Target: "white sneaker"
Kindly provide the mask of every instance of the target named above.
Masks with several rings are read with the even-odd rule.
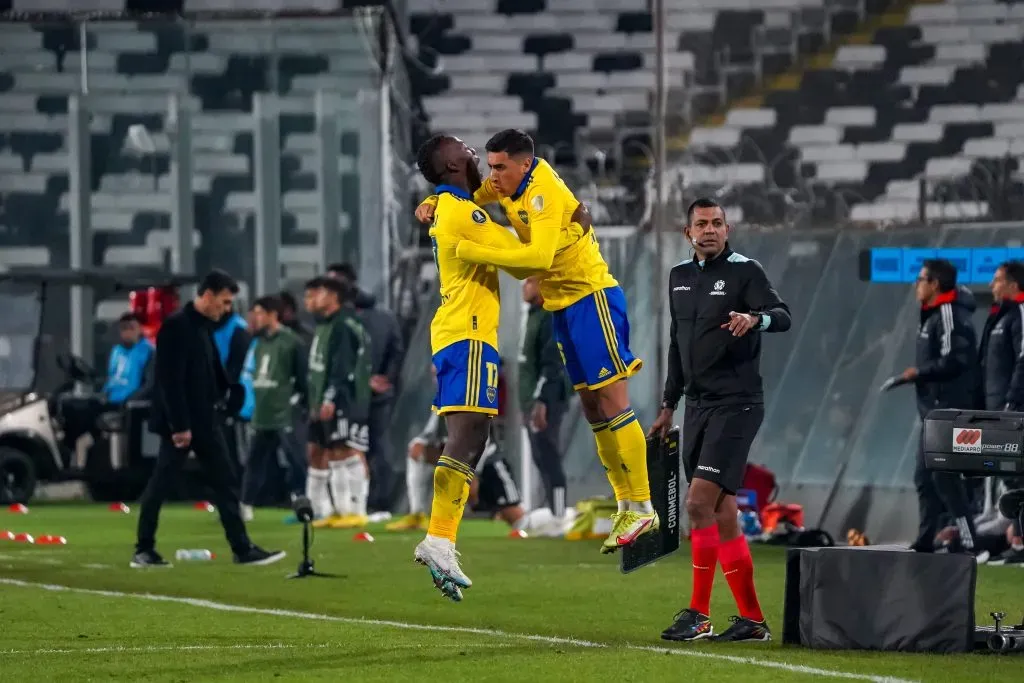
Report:
[[[428,536],[415,548],[414,557],[417,562],[428,567],[431,573],[435,586],[444,594],[451,599],[457,601],[462,599],[461,589],[472,587],[472,581],[463,572],[459,563],[459,554],[452,542],[447,539]]]
[[[244,504],[240,504],[240,514],[243,521],[247,523],[252,521],[254,517],[254,510],[252,506]]]

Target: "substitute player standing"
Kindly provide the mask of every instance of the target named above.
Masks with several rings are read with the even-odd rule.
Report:
[[[368,422],[370,403],[369,379],[372,372],[368,336],[354,312],[344,307],[352,291],[341,281],[325,277],[311,282],[317,302],[315,308],[319,316],[309,354],[307,383],[310,414],[309,440],[319,447],[321,455],[318,471],[322,472],[324,463],[328,465],[330,486],[333,494],[335,515],[319,520],[313,525],[335,528],[352,528],[364,526],[367,522],[366,506],[369,487],[369,477],[365,454],[368,450]],[[323,480],[319,478],[310,489],[315,490],[317,497],[310,496],[311,501],[323,514],[325,506]]]
[[[415,548],[415,560],[429,568],[435,586],[454,602],[462,599],[462,590],[473,584],[462,570],[455,547],[458,528],[469,498],[474,467],[484,451],[488,438],[490,418],[498,414],[499,354],[497,333],[500,309],[498,273],[495,267],[468,263],[457,256],[458,245],[468,243],[508,248],[519,243],[508,231],[491,221],[485,212],[472,201],[473,194],[482,184],[476,153],[457,138],[439,135],[428,140],[418,151],[417,165],[425,180],[436,186],[438,201],[430,233],[442,301],[431,323],[431,349],[438,384],[433,409],[445,418],[449,437],[433,474],[433,497],[426,538]]]
[[[662,410],[650,431],[664,436],[671,427],[675,408],[683,395],[686,402],[682,433],[682,459],[690,485],[686,503],[692,531],[693,590],[689,607],[678,613],[675,623],[661,634],[665,640],[690,641],[714,636],[708,610],[716,566],[719,560],[741,614],[725,632],[713,638],[723,641],[768,641],[770,634],[759,605],[753,581],[753,565],[746,539],[739,528],[735,493],[741,485],[749,450],[763,419],[763,392],[759,366],[762,332],[786,332],[792,324],[789,309],[771,285],[759,263],[732,251],[727,243],[730,229],[723,209],[711,199],[698,199],[688,208],[685,235],[694,248],[694,256],[675,266],[670,273],[669,290],[671,338]]]
[[[659,527],[659,519],[651,505],[644,434],[631,407],[626,379],[638,373],[643,364],[629,350],[629,327],[625,297],[603,259],[586,210],[547,162],[535,156],[533,140],[524,132],[512,129],[496,133],[486,145],[491,173],[472,197],[478,205],[499,201],[521,241],[512,248],[488,246],[464,240],[458,245],[457,258],[473,263],[494,265],[538,274],[545,309],[552,311],[555,337],[570,380],[580,395],[583,409],[595,435],[598,452],[619,504],[611,532],[602,546],[602,553],[611,553]],[[424,222],[432,215],[432,197],[417,208],[417,217]]]

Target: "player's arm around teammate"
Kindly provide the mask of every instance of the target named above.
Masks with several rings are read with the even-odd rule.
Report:
[[[659,520],[651,505],[644,434],[631,407],[626,379],[638,372],[643,364],[629,350],[629,327],[625,297],[603,259],[586,210],[548,163],[536,157],[532,138],[522,131],[505,129],[488,140],[489,186],[499,193],[501,205],[524,245],[514,249],[487,248],[465,240],[458,245],[458,258],[474,263],[497,265],[504,268],[539,269],[546,309],[552,311],[556,340],[571,383],[580,395],[584,413],[593,429],[598,454],[614,492],[619,508],[614,517],[612,530],[602,546],[602,553],[611,553],[658,528]]]
[[[664,436],[671,426],[678,399],[686,396],[681,453],[689,485],[686,507],[690,519],[693,566],[693,590],[689,607],[678,613],[675,623],[662,633],[664,639],[684,641],[713,637],[725,641],[765,641],[771,638],[756,596],[751,555],[737,520],[736,491],[741,485],[750,447],[763,420],[763,392],[759,366],[761,332],[785,332],[792,325],[789,311],[757,262],[732,252],[727,242],[730,229],[723,209],[712,200],[700,199],[690,206],[685,233],[694,250],[693,258],[684,261],[671,270],[669,288],[672,335],[662,411],[650,431]],[[709,613],[712,584],[719,561],[741,613],[724,633],[714,637]]]

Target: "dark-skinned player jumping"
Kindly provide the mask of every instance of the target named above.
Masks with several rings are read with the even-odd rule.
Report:
[[[786,332],[792,324],[789,309],[769,282],[760,264],[729,249],[729,228],[723,208],[710,199],[699,199],[689,207],[684,233],[694,249],[693,257],[675,266],[670,273],[669,292],[671,319],[671,339],[662,409],[650,432],[665,435],[672,425],[674,411],[681,397],[685,397],[681,455],[690,485],[685,506],[691,523],[693,590],[689,607],[677,614],[675,622],[661,634],[665,640],[688,641],[712,637],[722,641],[768,641],[771,637],[756,595],[751,554],[737,520],[736,492],[742,483],[749,450],[763,419],[763,392],[759,366],[762,332]],[[710,617],[710,599],[716,568],[719,562],[740,611],[727,631],[715,637]]]
[[[500,309],[498,272],[496,267],[471,263],[456,257],[458,243],[467,241],[491,247],[515,248],[519,240],[491,219],[471,198],[482,183],[477,154],[457,138],[440,135],[429,140],[419,149],[417,163],[422,176],[437,188],[438,203],[429,232],[438,273],[441,301],[431,324],[431,350],[438,384],[433,409],[445,418],[449,437],[433,474],[434,492],[426,537],[415,549],[415,560],[429,568],[435,586],[448,598],[460,602],[463,590],[473,585],[461,568],[455,545],[457,532],[468,499],[476,465],[487,444],[490,419],[498,414],[498,384],[499,380],[498,327]]]

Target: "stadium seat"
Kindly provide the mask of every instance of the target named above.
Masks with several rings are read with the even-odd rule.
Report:
[[[419,59],[437,72],[433,77],[420,78],[416,84],[422,94],[429,96],[425,111],[438,131],[443,129],[479,146],[489,133],[509,126],[529,129],[544,149],[558,150],[555,162],[572,163],[579,161],[577,150],[617,146],[622,128],[649,125],[654,85],[655,42],[652,15],[629,0],[591,0],[569,3],[438,2],[434,0],[410,0],[411,30],[420,39]],[[672,0],[666,7],[666,77],[674,107],[671,116],[688,123],[750,89],[758,80],[789,67],[794,58],[789,45],[796,40],[804,51],[822,45],[831,27],[825,25],[847,11],[839,9],[826,11],[824,0]],[[773,112],[745,122],[733,120],[732,127],[773,127]],[[437,104],[446,100],[467,105]]]
[[[818,197],[822,188],[842,197],[848,216],[854,220],[889,221],[917,218],[922,198],[926,217],[937,221],[983,217],[1004,203],[995,199],[999,192],[1019,196],[1023,187],[1017,178],[991,169],[1015,162],[1024,151],[1024,74],[1018,67],[1024,57],[1024,4],[990,0],[948,1],[913,4],[902,26],[893,23],[894,14],[848,44],[839,45],[830,60],[816,59],[808,69],[776,88],[768,88],[758,109],[732,108],[718,126],[699,126],[690,131],[685,158],[668,176],[687,178],[695,162],[731,170],[742,156],[747,161],[759,157],[767,167],[766,184],[759,188],[765,199],[777,193],[798,196],[806,189]],[[769,201],[755,201],[757,187],[725,188],[764,210],[771,206]],[[720,174],[704,183],[711,191]],[[927,196],[919,196],[923,182]]]
[[[74,25],[11,23],[0,26],[0,169],[0,241],[5,251],[0,267],[54,261],[39,254],[68,241],[68,95],[88,86],[92,146],[92,219],[98,263],[163,265],[170,245],[170,144],[166,125],[170,92],[188,93],[183,103],[194,112],[192,138],[198,268],[216,265],[244,274],[252,268],[251,240],[238,237],[252,234],[253,149],[251,108],[254,93],[277,91],[283,95],[281,131],[285,144],[282,151],[283,257],[286,263],[305,267],[315,246],[319,213],[308,198],[316,189],[316,170],[320,151],[313,133],[312,94],[322,88],[354,97],[361,88],[376,88],[378,75],[365,55],[365,41],[355,21],[344,19],[284,19],[271,26],[261,21],[198,21],[185,32],[177,22],[109,22],[90,24],[83,34]],[[348,226],[358,209],[357,142],[344,135],[337,152],[343,177],[341,225]],[[155,150],[141,154],[127,137],[130,127],[145,126]],[[536,126],[536,114],[522,113],[510,120],[525,126]],[[67,258],[64,247],[57,259]]]

